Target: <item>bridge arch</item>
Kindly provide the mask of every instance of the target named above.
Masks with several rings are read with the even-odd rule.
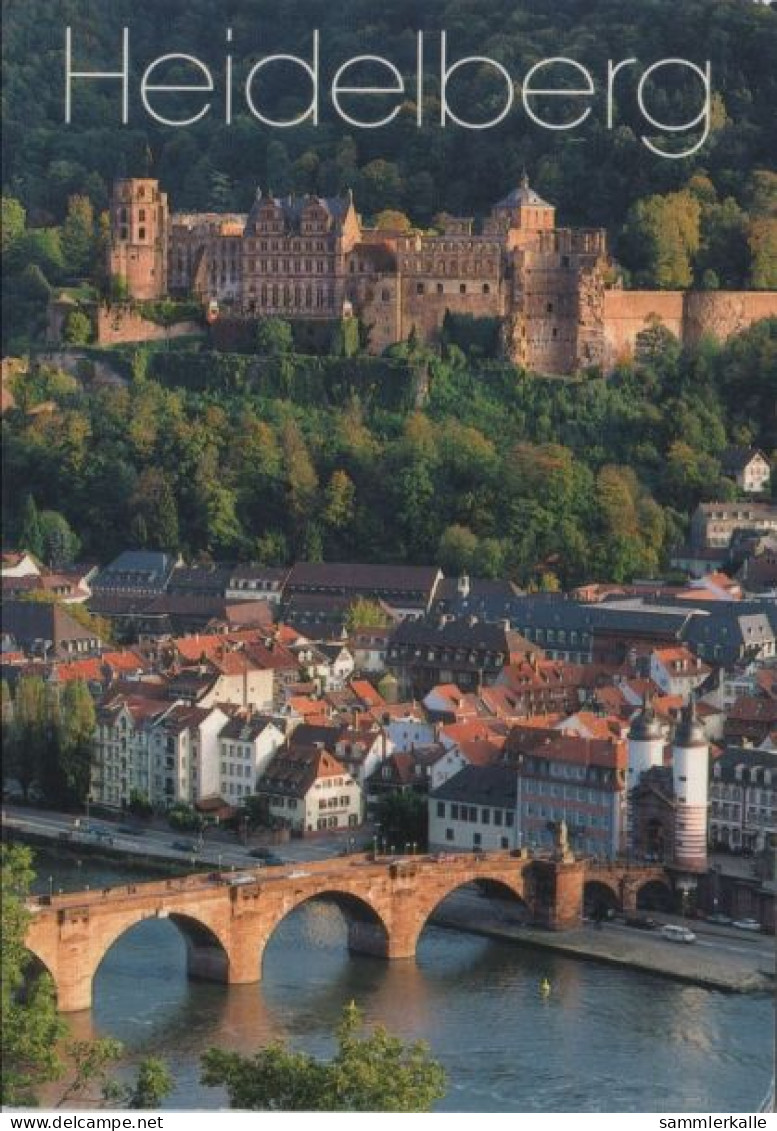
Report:
[[[264,927],[260,935],[252,935],[249,939],[250,953],[241,959],[246,981],[255,980],[261,974],[266,948],[279,926],[294,912],[306,904],[325,902],[334,903],[345,917],[347,931],[347,945],[350,952],[385,958],[391,957],[391,930],[381,909],[365,895],[358,895],[336,885],[313,893],[305,892],[284,902],[283,906]],[[253,978],[249,977],[253,962]]]
[[[636,907],[641,910],[655,910],[667,912],[674,909],[674,892],[668,879],[660,876],[652,876],[639,883],[636,888]]]
[[[475,873],[464,878],[459,877],[443,887],[437,886],[431,893],[421,892],[421,897],[415,901],[415,912],[407,926],[402,943],[404,956],[414,957],[423,930],[437,910],[453,895],[475,889],[481,896],[502,901],[506,905],[524,913],[514,917],[513,921],[525,921],[534,915],[524,877],[520,873],[515,880],[502,876]],[[490,906],[493,914],[494,903]]]
[[[615,883],[611,883],[601,878],[585,880],[583,887],[583,913],[590,918],[602,918],[609,910],[622,910],[622,896]]]

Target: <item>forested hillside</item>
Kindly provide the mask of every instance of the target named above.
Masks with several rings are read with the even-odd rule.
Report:
[[[127,387],[93,386],[86,390],[65,374],[50,373],[16,380],[17,407],[3,419],[7,534],[28,548],[34,539],[69,541],[59,514],[80,539],[82,553],[105,560],[128,545],[161,548],[224,559],[253,558],[276,564],[301,559],[438,562],[448,571],[465,570],[550,588],[592,578],[621,580],[662,570],[669,550],[683,535],[689,511],[701,499],[733,498],[735,485],[721,475],[721,454],[728,444],[756,443],[769,453],[777,449],[777,320],[761,323],[727,345],[681,354],[670,337],[659,337],[640,363],[605,379],[570,382],[536,380],[505,364],[478,362],[452,347],[441,357],[400,347],[409,366],[428,375],[428,394],[421,408],[398,404],[392,388],[378,396],[368,383],[370,367],[379,366],[383,381],[390,377],[383,359],[355,359],[350,383],[311,386],[311,374],[291,356],[276,357],[262,379],[224,380],[224,372],[245,373],[239,357],[138,352]]]
[[[4,54],[4,192],[21,200],[32,226],[62,223],[71,194],[86,194],[99,214],[116,174],[150,172],[161,179],[176,209],[247,209],[259,184],[280,194],[292,190],[332,193],[351,185],[366,217],[386,208],[401,209],[426,226],[440,210],[480,215],[528,169],[538,190],[557,204],[564,224],[608,226],[620,260],[638,285],[773,286],[777,267],[777,190],[756,171],[777,169],[777,12],[747,0],[552,0],[430,0],[426,2],[347,0],[332,5],[319,0],[243,0],[214,4],[209,0],[24,0],[6,7]],[[416,125],[412,96],[394,123],[376,130],[351,129],[322,107],[322,125],[270,130],[251,117],[238,97],[230,127],[216,111],[194,126],[178,129],[156,125],[140,106],[138,80],[147,63],[168,51],[187,52],[205,60],[223,87],[227,27],[232,27],[237,82],[252,60],[280,50],[310,57],[312,30],[321,29],[322,88],[341,61],[370,51],[390,57],[408,77],[414,73],[417,29],[426,32],[430,46],[426,96],[435,110],[434,45],[446,30],[453,59],[474,52],[502,62],[518,84],[533,62],[562,54],[584,63],[596,81],[599,102],[583,127],[570,133],[536,127],[518,108],[494,129],[479,131]],[[607,62],[634,56],[644,65],[672,56],[711,63],[713,92],[712,136],[697,154],[682,161],[653,157],[639,139],[646,130],[635,99],[635,78],[618,80],[613,129],[608,131],[604,100]],[[120,62],[121,28],[131,27],[132,111],[128,127],[119,128],[116,83],[83,83],[74,99],[73,125],[64,128],[64,28],[72,25],[76,67],[116,69]],[[699,90],[667,72],[652,94],[652,110],[665,121],[688,122],[698,110]],[[474,117],[488,117],[498,96],[492,77],[469,67],[457,78],[456,101]],[[287,70],[271,67],[262,97],[281,116],[296,105]],[[666,264],[654,244],[667,229],[681,246],[668,249],[678,262]],[[692,193],[681,192],[698,173]]]

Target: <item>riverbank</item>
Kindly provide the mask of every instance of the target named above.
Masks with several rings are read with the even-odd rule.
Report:
[[[476,915],[471,898],[448,902],[443,911],[436,913],[433,920],[436,926],[496,939],[535,949],[550,951],[572,958],[633,969],[708,989],[732,993],[754,993],[773,992],[775,987],[775,964],[753,940],[728,936],[733,946],[716,950],[699,943],[687,945],[668,942],[655,933],[624,928],[621,924],[605,923],[599,930],[589,923],[576,930],[553,932],[497,917],[489,913],[488,905],[478,906]],[[710,932],[710,938],[721,938],[721,932]]]

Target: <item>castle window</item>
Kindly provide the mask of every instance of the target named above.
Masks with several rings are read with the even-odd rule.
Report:
[[[552,302],[548,302],[546,308],[546,312],[548,313],[552,313],[554,308]]]
[[[558,334],[557,328],[554,327],[552,331],[552,338],[555,339],[557,338]]]
[[[438,283],[437,286],[437,293],[439,294],[443,294],[444,292],[444,286],[442,283]]]
[[[381,300],[384,302],[389,302],[391,297],[391,292],[387,289],[383,289],[381,293]]]
[[[145,222],[146,216],[145,209],[140,209],[138,216],[139,222]]]
[[[461,285],[460,283],[460,293],[463,295],[467,293],[467,285],[466,283],[462,283]]]
[[[490,285],[486,282],[483,286],[482,291],[483,289],[483,294],[487,295],[490,294]]]
[[[425,287],[424,283],[420,282],[416,284],[416,291],[418,295],[423,295],[425,292]]]
[[[140,185],[142,186],[139,187],[138,194],[139,198],[144,198],[145,196],[145,186]]]
[[[567,255],[562,256],[562,268],[569,268],[570,264],[570,257]]]

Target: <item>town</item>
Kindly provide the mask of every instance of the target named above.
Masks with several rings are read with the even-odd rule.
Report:
[[[437,567],[299,563],[287,569],[246,564],[189,565],[164,552],[126,550],[105,567],[52,572],[24,549],[3,554],[3,672],[7,711],[6,798],[61,804],[40,740],[37,749],[23,738],[46,720],[77,683],[87,689],[95,707],[80,774],[72,772],[67,796],[77,813],[168,814],[174,827],[195,830],[225,822],[246,837],[249,826],[278,851],[287,840],[342,833],[341,847],[358,842],[385,851],[477,852],[554,849],[562,824],[572,853],[601,862],[627,858],[664,864],[672,878],[673,906],[747,920],[774,932],[777,781],[777,612],[772,594],[777,577],[777,507],[743,503],[700,508],[693,522],[701,565],[684,584],[589,585],[566,594],[526,594],[511,582],[446,576]],[[735,536],[749,546],[736,577],[721,570]],[[92,625],[109,625],[114,645],[102,640]],[[745,463],[763,487],[757,454]],[[34,593],[56,594],[56,603],[25,600]]]

